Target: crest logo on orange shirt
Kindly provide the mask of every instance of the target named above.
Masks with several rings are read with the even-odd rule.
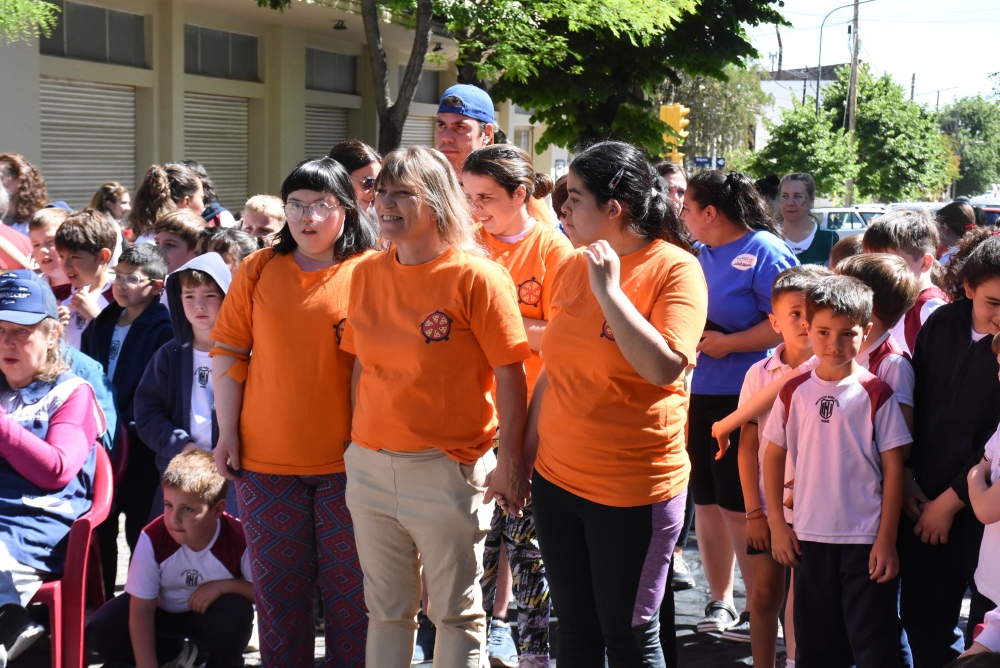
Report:
[[[433,341],[447,341],[450,335],[452,320],[444,313],[440,311],[435,311],[425,318],[420,327],[422,333],[425,338],[425,343],[429,343]]]
[[[334,326],[336,339],[339,346],[346,326],[347,319],[343,318]]]
[[[519,301],[530,306],[536,306],[540,301],[542,290],[542,284],[533,277],[519,285],[517,292]]]
[[[608,339],[611,341],[615,341],[615,338],[611,329],[606,320],[602,324],[602,330],[600,336]]]

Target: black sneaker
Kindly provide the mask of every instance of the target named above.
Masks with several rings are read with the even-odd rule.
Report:
[[[45,628],[34,622],[22,606],[15,604],[8,604],[0,608],[0,643],[5,651],[7,660],[11,661],[21,654],[45,633]]]
[[[697,632],[702,633],[710,632],[719,633],[739,622],[739,616],[736,610],[730,605],[723,601],[711,601],[705,609],[705,617],[697,623]]]

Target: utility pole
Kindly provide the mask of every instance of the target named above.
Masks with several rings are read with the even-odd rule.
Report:
[[[778,67],[777,71],[780,73],[782,69],[782,60],[783,50],[779,26],[775,24],[776,35],[778,44],[778,51],[777,55],[778,61]]]
[[[807,83],[809,79],[808,66],[804,68],[803,82],[802,101],[803,107],[806,103]]]
[[[859,47],[860,47],[858,31],[859,15],[859,0],[854,0],[854,13],[852,27],[853,44],[850,83],[848,105],[848,126],[849,140],[853,143],[855,139],[858,74]],[[845,205],[850,206],[853,202],[853,178],[846,183]]]
[[[914,101],[915,89],[915,76],[916,78],[915,72],[912,76],[911,81],[911,94],[910,101],[912,102]]]

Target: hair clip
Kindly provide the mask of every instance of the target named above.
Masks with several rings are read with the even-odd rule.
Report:
[[[618,171],[608,184],[609,190],[613,192],[618,185],[623,176],[625,172],[625,168],[623,165]]]
[[[978,226],[974,223],[969,223],[962,229],[965,231],[969,231],[974,229]]]

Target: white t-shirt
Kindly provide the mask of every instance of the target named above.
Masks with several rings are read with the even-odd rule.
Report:
[[[998,608],[986,613],[984,621],[985,623],[985,628],[977,638],[977,642],[981,643],[994,652],[1000,652],[1000,608]]]
[[[250,559],[239,522],[230,516],[225,515],[218,521],[215,534],[207,547],[197,552],[175,542],[170,536],[160,516],[142,531],[129,567],[125,591],[135,597],[145,599],[158,599],[158,606],[168,612],[186,612],[190,610],[188,603],[191,594],[206,582],[239,578],[252,582]]]
[[[69,323],[65,328],[65,336],[68,344],[79,350],[81,348],[82,334],[86,328],[90,321],[86,319],[75,310],[71,304],[72,298],[79,291],[74,287],[69,296],[59,305],[68,307],[71,311]],[[101,311],[111,303],[105,297],[103,291],[97,298],[97,306]]]
[[[764,437],[779,446],[787,448],[795,471],[795,506],[793,510],[794,530],[800,540],[839,544],[873,544],[877,536],[881,517],[882,473],[880,453],[907,444],[912,440],[890,385],[866,371],[839,381],[824,381],[812,372],[789,381],[780,391],[764,431]]]
[[[107,372],[107,377],[111,380],[113,380],[117,364],[123,344],[131,327],[131,323],[127,325],[115,325],[109,351],[109,358]]]
[[[212,410],[214,406],[214,392],[212,378],[211,360],[208,352],[193,350],[193,376],[191,392],[191,410],[189,430],[190,436],[199,447],[208,450],[212,450]]]
[[[802,253],[809,249],[813,242],[819,226],[814,222],[811,233],[803,240],[796,242],[786,238],[785,241],[789,248],[797,255]]]
[[[884,357],[877,370],[873,371],[869,368],[870,354],[889,339],[891,332],[886,332],[866,350],[856,356],[855,360],[859,365],[873,373],[888,384],[892,389],[899,404],[914,407],[914,396],[915,374],[912,364],[902,355],[890,354]],[[895,340],[901,348],[905,348],[905,344]]]
[[[1000,600],[1000,561],[998,557],[1000,553],[1000,521],[985,526],[980,551],[980,556],[975,576],[975,581],[979,592],[996,603]],[[1000,484],[1000,429],[986,442],[984,456],[990,463],[990,473],[989,480],[994,485]],[[994,652],[1000,650],[1000,648],[994,648]]]
[[[783,342],[774,351],[772,355],[753,364],[746,374],[739,398],[739,404],[742,405],[764,387],[779,379],[784,375],[792,371],[791,367],[780,359],[785,347]],[[766,449],[766,442],[763,437],[762,433],[772,409],[767,409],[758,416],[755,420],[758,426],[758,438],[760,446],[758,452],[758,485],[762,508],[767,514],[767,503],[763,481],[764,460]],[[794,478],[794,471],[789,458],[786,455],[785,470],[785,480],[786,486],[783,498],[787,501],[790,491],[787,486]],[[792,510],[785,506],[784,513],[786,521],[792,522]]]
[[[896,325],[891,328],[890,332],[906,353],[912,354],[915,351],[909,350],[905,333],[905,318],[900,318]],[[920,323],[923,325],[932,312],[938,308],[948,303],[947,301],[937,298],[933,298],[922,304],[920,311]]]

